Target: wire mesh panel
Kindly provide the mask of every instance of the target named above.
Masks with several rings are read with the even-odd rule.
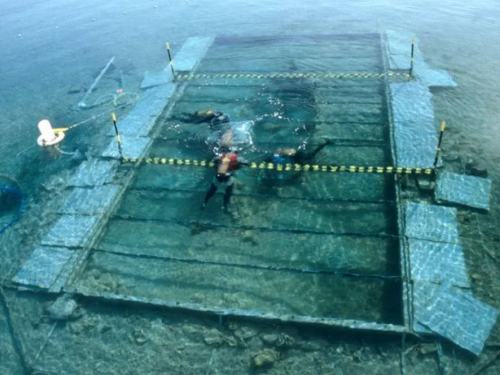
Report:
[[[238,171],[229,214],[222,212],[222,199],[217,193],[203,212],[201,205],[214,176],[214,168],[144,164],[138,167],[134,181],[125,194],[100,243],[92,250],[89,263],[74,286],[83,293],[117,295],[177,302],[182,305],[208,306],[212,308],[288,315],[350,319],[384,323],[401,323],[399,259],[393,177],[382,174],[319,174],[305,172],[243,169]],[[149,154],[156,157],[189,160],[208,160],[214,156],[213,131],[206,120],[197,121],[195,111],[221,111],[229,115],[232,123],[252,122],[247,143],[237,144],[241,156],[258,163],[270,161],[277,149],[292,148],[299,151],[303,164],[390,165],[391,161],[383,79],[359,79],[355,72],[383,73],[379,37],[366,35],[361,37],[260,39],[248,40],[216,40],[194,75],[182,77],[186,82],[183,93],[163,124],[157,129]],[[283,72],[354,73],[338,80],[323,79],[319,76],[295,75],[286,78],[273,74]],[[303,54],[314,50],[323,60],[297,58],[295,48]]]

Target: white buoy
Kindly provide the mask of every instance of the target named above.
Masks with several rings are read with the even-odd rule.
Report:
[[[63,140],[65,136],[65,132],[59,132],[55,133],[50,122],[45,119],[39,122],[38,125],[41,135],[38,137],[37,142],[39,146],[44,147],[52,146],[57,144]]]

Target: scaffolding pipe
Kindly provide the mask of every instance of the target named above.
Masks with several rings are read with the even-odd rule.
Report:
[[[91,86],[87,91],[83,99],[78,103],[78,107],[83,108],[89,108],[85,103],[85,102],[90,94],[94,89],[95,87],[114,61],[115,57],[113,56],[104,68]]]

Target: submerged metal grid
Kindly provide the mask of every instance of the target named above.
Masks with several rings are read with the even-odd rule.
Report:
[[[454,203],[480,209],[488,210],[490,202],[491,180],[486,178],[482,178],[471,176],[461,175],[448,172],[438,173],[435,195],[437,201],[449,203]]]
[[[362,88],[362,85],[357,85],[353,86],[348,83],[343,85],[339,90],[335,84],[331,85],[331,83],[325,83],[321,81],[315,81],[313,82],[307,82],[307,84],[315,86],[316,90],[314,90],[316,94],[314,100],[319,103],[325,103],[323,104],[318,104],[316,108],[316,114],[313,121],[314,121],[317,128],[315,135],[314,141],[317,145],[322,142],[322,137],[327,136],[331,136],[335,137],[339,134],[342,134],[342,130],[346,130],[350,129],[354,126],[359,126],[362,132],[369,130],[367,127],[375,129],[377,128],[382,130],[378,132],[380,140],[386,140],[385,146],[387,143],[387,129],[385,124],[383,108],[383,100],[374,100],[374,98],[380,98],[383,92],[383,86],[381,82],[377,84],[370,83],[368,90],[361,90],[355,98],[355,102],[352,106],[346,106],[345,99],[341,107],[337,108],[335,107],[336,103],[340,103],[347,93],[354,87]],[[182,223],[182,219],[179,219],[177,209],[175,209],[173,205],[169,205],[165,200],[170,196],[175,195],[175,190],[180,188],[179,192],[183,191],[183,194],[190,193],[194,187],[190,184],[194,183],[197,188],[194,190],[201,191],[206,190],[208,187],[207,180],[211,174],[211,172],[204,171],[196,172],[196,176],[192,178],[189,178],[187,182],[182,180],[182,178],[177,178],[176,174],[184,172],[178,171],[171,173],[168,171],[163,172],[170,176],[166,182],[169,186],[162,185],[162,176],[154,173],[148,175],[153,178],[152,182],[156,189],[160,189],[156,191],[151,191],[151,185],[144,182],[149,180],[147,177],[148,173],[144,174],[143,171],[149,168],[146,166],[140,166],[138,177],[140,177],[140,185],[142,190],[136,190],[136,196],[130,201],[127,198],[131,193],[134,194],[134,190],[130,190],[125,198],[124,203],[126,205],[134,200],[138,197],[142,196],[144,198],[147,191],[147,196],[153,199],[157,199],[162,204],[169,207],[169,210],[162,212],[161,207],[158,211],[160,222],[156,222],[161,224],[162,220],[167,219],[173,223],[166,225],[179,225],[184,226],[189,230],[206,230],[207,221],[193,221],[196,217],[196,215],[191,218],[187,217],[184,219],[184,223]],[[284,222],[282,227],[274,225],[272,226],[277,228],[270,231],[277,230],[286,231],[290,230],[297,231],[296,237],[300,236],[301,228],[306,223],[306,227],[310,228],[311,234],[304,232],[303,236],[305,237],[313,235],[321,235],[321,227],[327,228],[327,235],[333,230],[332,223],[326,226],[322,223],[318,228],[319,222],[317,221],[322,219],[314,219],[314,212],[310,215],[311,218],[304,217],[300,219],[297,218],[297,224],[293,224],[293,222],[286,218],[285,214],[282,218],[278,220]],[[328,199],[332,199],[332,194],[328,192],[328,184],[321,184],[319,181],[315,181],[315,176],[306,176],[311,179],[310,183],[313,188],[312,192],[317,195],[320,200],[323,194]],[[350,132],[354,137],[347,140],[348,143],[343,147],[353,146],[357,148],[356,152],[352,151],[354,156],[361,154],[357,144],[355,145],[356,141],[364,138],[362,133]],[[277,131],[272,133],[275,135],[275,145],[268,145],[271,147],[276,147],[276,145],[281,145],[286,144],[286,142],[292,142],[297,137],[292,137],[287,141],[286,134],[280,135],[279,129]],[[144,212],[144,228],[148,228],[155,223],[151,221],[151,218],[156,217],[153,210],[147,208]],[[126,221],[135,218],[141,219],[136,215],[140,212],[131,212],[119,210],[117,219],[124,220]],[[394,201],[385,203],[381,201],[377,204],[381,205],[380,209],[381,219],[388,210],[394,209]],[[177,128],[173,131],[166,134],[164,132],[162,136],[172,137],[179,139],[185,138],[187,134],[182,134],[182,129]],[[253,231],[260,228],[260,226],[250,225],[244,225],[240,227],[232,225],[228,227],[228,231],[232,228],[243,231]],[[387,152],[384,152],[376,154],[380,164],[386,164],[391,162],[386,162],[387,157]],[[390,326],[381,325],[358,322],[359,328],[363,328],[365,326],[372,326],[384,329],[390,327]],[[188,109],[183,109],[183,97],[179,103],[178,107],[175,111],[183,112],[181,111],[188,111],[190,107],[192,110],[192,102],[185,106]],[[368,111],[360,116],[358,112],[353,110],[361,104],[365,106]],[[211,108],[214,104],[209,101],[203,102],[198,102],[197,105],[201,108]],[[295,197],[300,198],[300,194],[304,194],[298,191],[288,190],[290,191],[288,199],[295,199]],[[233,198],[242,202],[248,201],[248,202],[252,201],[252,197],[245,198],[245,196],[241,196],[240,198],[238,194]],[[176,155],[183,152],[182,147],[176,151],[175,145],[172,145],[169,154],[174,154]],[[374,38],[375,43],[378,47],[372,49],[377,52],[376,53],[377,58],[380,59],[380,53],[379,40]],[[247,178],[243,175],[247,173],[242,173],[239,180],[244,180],[246,184],[251,184],[250,181],[253,177],[255,181],[255,176]],[[115,257],[120,256],[122,257],[128,254],[122,254],[123,250],[118,248],[119,251],[116,250],[111,252]],[[250,82],[238,82],[236,86],[241,87],[246,87],[248,85],[252,86],[255,83]],[[216,82],[214,87],[220,87],[224,90],[228,83],[226,82]],[[384,181],[380,186],[382,187],[388,183],[391,187],[391,179],[387,179],[382,176],[378,176]],[[375,238],[380,232],[380,225],[376,224],[372,231],[373,231]],[[86,288],[80,281],[79,284],[78,289],[89,293],[88,284]],[[341,221],[339,221],[336,229],[342,236],[343,226]],[[298,263],[297,266],[301,271],[314,272],[316,271],[317,266],[310,269],[306,269],[300,268]],[[345,233],[345,235],[358,235],[365,236],[371,233],[360,231],[364,233]],[[333,96],[329,99],[327,94],[329,90],[334,90],[334,92],[338,92],[339,94]],[[174,189],[171,193],[164,194],[161,189],[165,187],[168,189]],[[139,254],[134,254],[140,256],[151,256],[144,253],[144,249],[148,250],[147,247],[142,246],[143,251]],[[334,118],[338,122],[329,124],[324,119]],[[306,203],[299,200],[300,201],[293,201],[293,206],[302,205]],[[290,207],[291,201],[285,200],[283,203],[283,207]],[[394,233],[387,233],[387,239],[392,241],[391,236],[397,235]],[[317,318],[310,316],[312,317],[301,317],[305,319],[319,320],[324,318]],[[138,209],[145,208],[149,205],[139,204]],[[281,314],[283,320],[289,319],[293,320],[294,319]],[[201,193],[195,202],[201,201],[203,199]],[[155,142],[152,147],[156,150],[158,147],[158,142]],[[338,323],[342,320],[328,318],[328,319]],[[365,146],[368,150],[373,147],[370,143]],[[132,249],[125,248],[127,253],[134,252]],[[211,307],[212,311],[221,310],[216,307]],[[189,96],[189,85],[185,92]],[[260,213],[256,212],[254,217],[258,218]],[[374,176],[370,176],[366,179],[376,179]],[[382,146],[375,143],[375,147],[381,148]],[[339,181],[344,177],[337,178],[337,183],[343,181]],[[249,222],[244,218],[239,218],[244,222]],[[199,305],[196,309],[206,309]],[[196,183],[198,178],[202,178],[201,182]],[[268,267],[265,261],[261,266]],[[203,88],[198,84],[201,82],[197,82],[193,84]],[[335,183],[335,180],[330,180],[329,184]],[[289,237],[293,235],[293,232],[288,232]],[[324,207],[324,203],[317,205],[318,209],[322,204]],[[203,97],[199,92],[197,97]],[[222,106],[220,108],[227,111],[227,109]],[[387,204],[390,205],[386,208],[382,207]],[[372,221],[380,223],[380,220],[374,220]],[[224,229],[218,226],[218,230],[224,230]],[[194,204],[192,210],[197,209]],[[345,214],[349,214],[349,210],[343,213]],[[251,238],[245,241],[252,242]],[[340,141],[345,142],[345,139],[340,139]],[[230,59],[235,63],[236,59]],[[106,251],[106,245],[102,250]],[[249,265],[255,265],[255,261]],[[96,295],[95,291],[90,294]],[[213,79],[211,83],[211,85],[214,85]],[[308,223],[307,223],[310,219],[314,220]],[[308,206],[303,206],[305,208],[311,205],[309,203]],[[358,201],[363,202],[363,198]],[[168,258],[165,254],[163,258]],[[228,108],[230,113],[231,112],[231,108]],[[367,203],[360,203],[365,204],[368,208]],[[190,226],[195,229],[189,229]],[[341,251],[342,247],[337,249]],[[326,271],[329,271],[327,265]],[[400,328],[396,328],[395,330],[400,330]],[[159,198],[155,198],[155,193],[156,195]],[[219,198],[215,197],[214,201]],[[267,220],[264,218],[263,223]],[[107,235],[104,239],[106,242]],[[214,86],[210,86],[211,90]],[[358,124],[354,124],[357,120]],[[160,129],[160,133],[162,133],[162,129]],[[333,132],[329,131],[333,128]],[[257,134],[255,138],[259,138]],[[363,162],[362,158],[359,162]],[[156,178],[158,182],[154,182]],[[189,199],[190,203],[193,199]],[[342,213],[341,209],[338,213]],[[304,215],[307,211],[303,211]],[[291,224],[293,226],[288,229]],[[179,303],[184,304],[180,300]],[[104,291],[101,290],[98,294]],[[209,53],[209,60],[210,58],[210,51]],[[356,199],[352,201],[355,203]],[[115,219],[110,222],[113,223]],[[272,220],[275,222],[276,218]],[[329,150],[330,148],[325,149],[325,150]],[[327,155],[328,151],[324,154]],[[236,111],[233,107],[233,111]],[[244,113],[244,108],[242,108],[242,109]],[[279,128],[279,124],[276,127]],[[342,129],[338,128],[342,126]],[[261,141],[260,139],[255,141]],[[165,155],[165,152],[161,153]],[[173,211],[170,213],[167,211]],[[397,281],[397,279],[391,282]],[[194,306],[197,304],[191,304]],[[349,322],[347,319],[345,322]],[[351,323],[345,323],[349,325]],[[382,188],[383,193],[384,188]],[[335,148],[330,149],[334,150]],[[197,202],[196,206],[198,206]],[[155,166],[148,166],[151,167]]]
[[[479,356],[498,316],[498,312],[493,308],[477,300],[468,293],[464,293],[459,289],[447,286],[442,286],[426,282],[414,282],[414,292],[417,297],[415,305],[415,314],[418,318],[419,323],[434,332],[449,339],[463,348]]]

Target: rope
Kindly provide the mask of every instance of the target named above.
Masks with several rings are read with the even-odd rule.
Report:
[[[432,176],[436,171],[432,168],[382,166],[366,166],[344,165],[329,165],[307,164],[281,164],[261,162],[250,162],[248,167],[254,169],[275,170],[279,172],[316,172],[337,173],[341,172],[354,173],[393,174],[399,174],[406,175],[410,174],[427,175]],[[217,164],[211,160],[197,160],[160,157],[130,158],[124,157],[120,159],[122,164],[153,164],[185,166],[206,167],[213,167]]]
[[[397,201],[380,199],[381,200],[372,199],[374,200],[349,198],[320,198],[304,197],[280,195],[279,196],[253,193],[237,193],[232,196],[244,197],[259,198],[270,199],[291,200],[311,202],[319,202],[340,203],[338,204],[347,203],[374,204],[379,204],[394,205],[398,203]],[[205,193],[206,190],[201,191],[184,189],[180,189],[161,187],[132,187],[127,190],[130,191],[147,191],[155,192],[170,191],[174,192],[197,193]]]
[[[257,73],[226,73],[204,74],[176,74],[175,77],[180,80],[205,79],[285,79],[304,79],[308,78],[331,79],[382,79],[386,77],[409,77],[408,73],[391,72],[387,73],[317,73],[305,72],[303,73],[263,73],[265,74]]]
[[[193,221],[187,223],[174,219],[143,218],[139,217],[134,217],[127,215],[114,215],[111,219],[116,219],[141,222],[149,222],[170,223],[180,225],[189,228],[195,226],[213,229],[235,229],[282,233],[303,234],[339,236],[345,236],[367,238],[392,238],[399,239],[401,236],[385,233],[368,233],[346,232],[327,232],[310,230],[296,229],[284,229],[259,227],[248,225],[239,225],[233,226],[221,224],[205,222],[205,223]],[[438,242],[440,241],[435,241],[429,240],[432,242]]]
[[[352,272],[343,272],[335,270],[317,270],[297,268],[277,266],[244,264],[236,263],[224,263],[194,259],[189,259],[172,257],[168,257],[137,253],[134,254],[102,249],[93,249],[93,251],[131,258],[137,258],[151,260],[157,260],[182,263],[202,265],[218,266],[239,268],[256,270],[281,271],[292,273],[309,274],[321,274],[340,277],[365,278],[391,280],[400,280],[402,276],[392,275],[370,274],[360,274]]]

